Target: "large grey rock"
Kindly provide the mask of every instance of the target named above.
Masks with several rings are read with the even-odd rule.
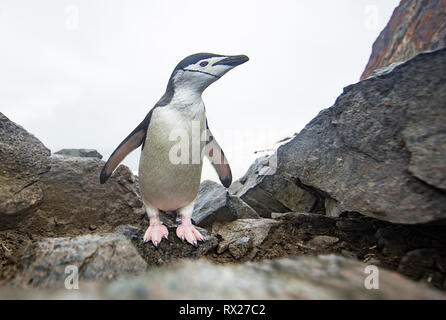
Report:
[[[314,206],[317,200],[314,196],[306,190],[298,186],[293,180],[276,172],[277,168],[277,157],[274,153],[272,156],[265,156],[257,159],[244,176],[234,183],[230,190],[232,194],[238,197],[248,204],[262,217],[269,218],[273,212],[287,212],[291,211],[304,212],[309,212]]]
[[[397,66],[389,73],[362,81],[346,88],[333,107],[322,111],[291,141],[278,149],[278,167],[276,175],[282,176],[301,185],[308,186],[322,195],[327,195],[351,209],[366,215],[391,222],[412,224],[433,221],[446,218],[446,111],[446,48],[433,52],[421,54],[406,62]]]
[[[63,149],[54,153],[54,154],[59,155],[74,157],[90,157],[95,158],[102,159],[103,157],[97,150],[93,149]]]
[[[86,235],[73,238],[50,238],[41,240],[29,247],[20,260],[20,271],[12,282],[16,286],[27,286],[43,288],[54,287],[65,288],[65,281],[74,269],[66,269],[67,266],[78,269],[78,280],[81,285],[83,281],[99,280],[111,280],[137,274],[146,270],[147,265],[132,244],[125,236],[120,234],[104,233],[105,234]]]
[[[114,232],[122,234],[132,241],[133,244],[149,266],[155,266],[169,264],[180,259],[197,259],[214,249],[217,245],[218,242],[215,236],[209,236],[206,230],[201,228],[197,227],[198,231],[203,235],[205,241],[198,242],[198,247],[196,248],[185,241],[184,244],[176,235],[176,227],[168,226],[169,235],[167,240],[164,238],[156,249],[151,242],[145,243],[143,241],[143,236],[146,230],[137,227],[126,225],[116,227]]]
[[[138,224],[144,211],[142,207],[142,201],[139,195],[139,188],[137,179],[128,168],[122,165],[118,167],[116,171],[106,184],[102,185],[99,182],[99,174],[104,162],[95,158],[82,158],[53,155],[51,159],[51,170],[41,175],[41,186],[44,196],[44,200],[35,214],[22,223],[20,228],[46,235],[68,235],[88,232],[92,229],[108,232],[118,225],[125,224]]]
[[[367,265],[356,261],[336,256],[302,256],[235,265],[218,265],[205,261],[181,262],[165,268],[152,269],[147,274],[106,284],[80,284],[79,290],[37,291],[22,291],[9,288],[0,289],[0,298],[45,299],[208,299],[372,299],[446,299],[446,295],[442,292],[428,287],[424,284],[414,282],[383,268],[379,268],[379,289],[366,289],[365,280],[368,275],[365,271]],[[178,314],[176,309],[172,314]]]
[[[259,218],[259,216],[254,209],[253,209],[242,200],[235,196],[230,195],[227,190],[221,184],[208,180],[201,182],[192,217],[194,224],[205,227],[210,226],[215,222],[227,222],[242,218]]]
[[[50,150],[45,147],[39,140],[24,129],[10,120],[0,112],[0,219],[6,215],[14,215],[25,211],[30,208],[37,206],[43,199],[43,193],[38,183],[40,174],[48,171],[50,167]]]

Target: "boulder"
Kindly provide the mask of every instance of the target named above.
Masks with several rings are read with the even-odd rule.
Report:
[[[446,46],[446,21],[444,17],[446,10],[446,2],[437,0],[427,0],[423,1],[413,0],[402,0],[399,5],[394,11],[390,20],[373,45],[373,50],[367,65],[360,79],[363,80],[370,76],[377,69],[382,68],[392,64],[407,60],[419,53],[429,50],[435,50]]]
[[[366,289],[365,282],[368,275],[366,271],[367,264],[333,255],[323,255],[321,256],[301,256],[241,264],[217,265],[203,260],[177,263],[165,268],[156,268],[132,279],[123,279],[112,283],[80,284],[79,290],[34,291],[9,288],[0,289],[0,298],[45,299],[77,299],[81,298],[96,299],[200,299],[223,299],[227,300],[242,299],[357,299],[446,299],[445,293],[429,287],[425,284],[414,282],[383,268],[379,268],[378,289]],[[178,309],[169,311],[173,317],[178,314]]]
[[[97,150],[93,149],[63,149],[53,153],[56,155],[60,155],[74,157],[88,157],[102,159],[103,157]]]
[[[412,224],[428,222],[446,218],[446,147],[446,48],[433,52],[423,53],[408,61],[395,67],[390,73],[363,81],[346,88],[333,107],[323,110],[293,140],[277,149],[278,167],[275,175],[284,177],[316,192],[323,198],[329,197],[352,210],[379,219],[397,223]]]
[[[215,222],[227,222],[242,218],[259,218],[259,216],[254,209],[253,209],[241,199],[228,193],[227,189],[220,184],[210,180],[206,180],[201,183],[195,205],[192,217],[193,223],[199,226],[205,227],[210,226]]]
[[[50,150],[45,147],[39,140],[24,129],[10,120],[0,112],[0,222],[9,218],[6,216],[11,216],[25,212],[27,209],[34,208],[42,202],[43,198],[43,193],[38,182],[40,175],[46,172],[50,169]],[[5,223],[0,223],[0,229],[6,225]]]
[[[265,218],[270,218],[272,212],[287,212],[291,211],[304,212],[309,212],[315,205],[317,200],[314,195],[299,186],[291,179],[276,172],[277,168],[277,156],[274,154],[270,156],[265,156],[257,159],[244,176],[234,183],[230,190],[231,194],[240,198],[249,205],[261,216]]]
[[[38,233],[47,236],[66,236],[90,233],[92,228],[98,232],[108,232],[118,225],[127,224],[139,224],[144,212],[139,192],[138,180],[127,167],[120,165],[107,183],[103,185],[99,183],[99,174],[104,162],[95,158],[89,158],[67,157],[54,154],[51,158],[51,170],[41,175],[40,180],[40,186],[43,192],[44,198],[36,213],[23,222],[19,227],[31,233]]]
[[[70,238],[49,238],[40,240],[29,247],[20,260],[20,271],[11,283],[23,287],[29,286],[43,288],[65,288],[65,281],[69,275],[77,270],[80,286],[84,281],[101,280],[112,280],[140,273],[146,270],[147,265],[132,244],[124,235],[108,233],[87,235]],[[74,285],[74,281],[70,284]]]

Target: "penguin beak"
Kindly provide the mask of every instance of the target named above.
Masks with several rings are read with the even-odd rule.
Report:
[[[234,56],[229,56],[213,64],[214,65],[224,65],[234,67],[242,64],[248,61],[250,59],[245,55],[238,55]]]

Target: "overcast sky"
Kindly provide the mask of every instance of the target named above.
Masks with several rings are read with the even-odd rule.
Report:
[[[54,152],[64,148],[96,148],[106,159],[120,142],[134,129],[163,94],[173,68],[185,56],[199,52],[209,52],[221,54],[247,54],[251,61],[234,69],[208,88],[203,95],[210,127],[228,157],[235,179],[242,176],[256,157],[255,150],[273,147],[276,141],[299,131],[324,108],[330,107],[345,86],[357,82],[370,56],[372,44],[389,19],[399,0],[389,0],[249,1],[195,1],[92,0],[78,1],[45,0],[33,1],[1,0],[0,5],[0,111],[32,133]],[[137,173],[140,149],[131,154],[123,163]],[[209,164],[205,163],[203,178],[218,179]]]

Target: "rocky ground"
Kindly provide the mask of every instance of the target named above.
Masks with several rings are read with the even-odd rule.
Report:
[[[297,299],[446,299],[446,116],[446,49],[442,48],[443,23],[429,33],[434,51],[424,52],[406,61],[425,47],[425,42],[421,47],[405,21],[418,18],[425,24],[435,23],[432,9],[442,5],[437,1],[426,1],[427,6],[421,7],[413,0],[401,1],[388,25],[377,41],[363,80],[345,88],[332,107],[322,111],[302,131],[287,139],[272,154],[258,158],[244,175],[227,189],[213,181],[202,181],[192,219],[206,238],[197,248],[182,242],[174,234],[178,221],[174,212],[163,212],[160,217],[169,229],[169,241],[163,240],[158,249],[141,240],[148,223],[139,194],[138,177],[122,164],[104,186],[97,179],[104,163],[98,151],[88,149],[64,149],[53,154],[37,138],[0,113],[0,298],[124,298],[257,299],[274,298]],[[79,290],[65,290],[73,266],[79,271]],[[372,281],[375,289],[367,289],[368,270],[377,267],[379,278]]]

